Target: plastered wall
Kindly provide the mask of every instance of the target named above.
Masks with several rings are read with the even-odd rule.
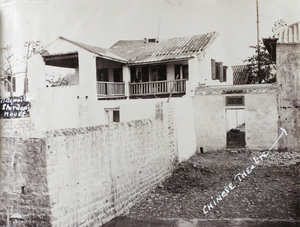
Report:
[[[216,89],[198,89],[194,98],[194,113],[196,136],[198,150],[201,146],[205,151],[226,149],[226,110],[231,109],[243,109],[245,118],[245,134],[246,144],[245,148],[250,149],[269,149],[276,140],[278,135],[278,121],[277,98],[277,90],[275,86],[271,85],[255,86],[248,85],[244,87],[232,86]],[[226,106],[225,102],[226,96],[244,96],[244,105],[240,106]],[[277,145],[273,148],[277,150]]]
[[[279,117],[280,115],[279,127],[283,127],[287,131],[288,135],[279,141],[279,149],[289,151],[300,152],[300,120],[299,122],[300,114],[299,108],[300,106],[300,43],[296,44],[277,44],[277,80],[279,91]]]

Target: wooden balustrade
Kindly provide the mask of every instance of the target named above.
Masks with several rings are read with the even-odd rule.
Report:
[[[172,93],[175,94],[184,94],[186,91],[186,80],[175,80],[171,81],[163,81],[143,82],[139,82],[129,83],[129,96],[136,96],[157,95],[164,95]],[[125,97],[125,82],[109,82],[97,81],[97,91],[98,97],[108,98],[121,97]]]
[[[111,97],[118,96],[125,96],[125,83],[123,82],[109,82],[97,81],[97,92],[98,96],[113,96]]]
[[[145,82],[129,83],[130,87],[130,94],[131,96],[140,95],[152,95],[167,94],[174,93],[172,94],[181,93],[185,93],[186,89],[186,80],[176,80],[172,81],[161,81]]]

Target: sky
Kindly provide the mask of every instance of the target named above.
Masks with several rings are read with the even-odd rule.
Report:
[[[256,0],[0,0],[1,5],[0,14],[0,23],[1,33],[0,46],[12,45],[16,52],[22,52],[22,44],[27,41],[41,41],[42,45],[46,46],[60,36],[76,41],[100,47],[109,47],[119,40],[133,40],[158,37],[162,39],[197,35],[217,31],[221,36],[224,45],[233,65],[243,64],[242,61],[254,53],[253,49],[249,48],[250,45],[256,45],[257,34],[256,23]],[[259,12],[259,24],[260,38],[267,38],[272,36],[272,29],[276,20],[284,19],[288,25],[300,21],[300,0],[258,0]]]

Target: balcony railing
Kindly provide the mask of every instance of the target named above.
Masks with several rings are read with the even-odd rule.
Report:
[[[118,97],[125,96],[125,83],[123,82],[109,82],[97,81],[97,91],[98,97],[113,97]]]
[[[145,82],[129,83],[130,87],[130,96],[155,95],[161,95],[173,93],[174,94],[181,94],[186,92],[186,80],[175,80],[173,81],[161,81]]]

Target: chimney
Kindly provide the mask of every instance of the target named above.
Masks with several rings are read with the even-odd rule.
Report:
[[[159,39],[157,38],[144,38],[144,43],[158,43],[159,41]]]
[[[149,38],[148,41],[150,43],[158,43],[158,39],[156,38]]]

